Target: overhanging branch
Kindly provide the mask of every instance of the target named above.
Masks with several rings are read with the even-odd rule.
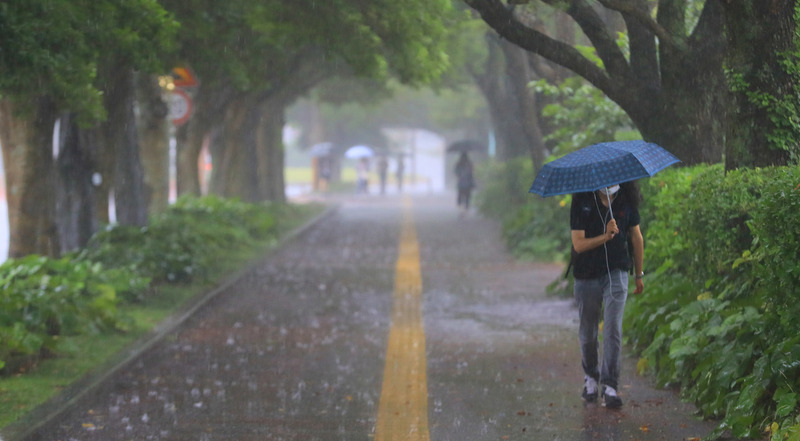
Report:
[[[629,0],[598,0],[600,4],[609,9],[617,11],[635,18],[654,34],[659,40],[663,44],[674,46],[675,43],[672,37],[657,21],[652,18],[649,11],[637,6],[637,3]]]
[[[605,71],[586,58],[572,46],[554,39],[536,30],[523,25],[505,5],[499,0],[464,0],[467,4],[478,12],[486,23],[496,31],[500,36],[517,45],[569,69],[587,80],[610,97],[616,95],[614,84]]]

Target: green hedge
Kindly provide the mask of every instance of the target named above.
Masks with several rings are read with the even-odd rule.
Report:
[[[220,250],[246,246],[251,240],[265,240],[269,234],[274,236],[275,217],[273,211],[280,206],[274,205],[272,211],[268,205],[245,204],[238,201],[209,196],[202,198],[181,197],[166,213],[153,217],[147,227],[112,226],[94,236],[85,249],[80,253],[80,258],[100,262],[111,268],[126,267],[157,282],[172,282],[189,281],[198,276],[203,276]]]
[[[721,166],[673,168],[643,182],[644,203],[642,208],[643,228],[646,239],[645,266],[649,273],[645,293],[630,300],[626,312],[626,334],[634,349],[642,352],[641,369],[652,369],[660,385],[679,385],[685,398],[697,404],[705,418],[722,418],[715,437],[729,431],[736,437],[760,437],[768,426],[774,440],[783,439],[790,431],[797,440],[798,396],[800,389],[800,328],[796,318],[800,308],[800,189],[800,167],[788,167],[724,171]]]
[[[94,236],[86,248],[59,259],[51,259],[34,255],[6,261],[0,268],[0,373],[13,373],[52,351],[58,336],[126,330],[130,320],[117,310],[121,302],[145,302],[159,291],[153,287],[165,283],[189,282],[198,277],[204,277],[222,254],[275,240],[278,234],[276,221],[290,209],[283,205],[254,205],[210,196],[202,198],[181,198],[163,214],[153,217],[146,228],[110,226]]]

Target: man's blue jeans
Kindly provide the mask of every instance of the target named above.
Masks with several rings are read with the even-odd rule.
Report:
[[[620,372],[623,314],[627,296],[628,286],[628,273],[620,270],[612,270],[610,274],[611,284],[609,284],[609,274],[595,279],[575,279],[574,292],[579,312],[579,336],[582,354],[582,365],[585,374],[597,380],[604,385],[618,389],[618,383]],[[598,330],[602,313],[603,320],[603,358],[601,368],[598,372]]]

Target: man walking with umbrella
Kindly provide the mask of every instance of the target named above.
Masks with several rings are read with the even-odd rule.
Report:
[[[582,397],[588,402],[596,402],[602,384],[604,405],[609,408],[619,408],[623,402],[618,395],[622,338],[622,319],[628,292],[628,271],[633,265],[636,285],[634,295],[643,292],[643,239],[639,224],[638,204],[641,196],[634,181],[590,192],[573,194],[570,218],[573,252],[572,268],[575,280],[574,292],[580,318],[579,333],[585,382]],[[598,337],[601,314],[603,321],[603,358],[601,366],[598,370]],[[632,257],[628,251],[628,239],[632,245]]]
[[[638,206],[641,196],[634,180],[650,176],[679,161],[675,156],[655,144],[637,140],[600,143],[589,146],[544,165],[536,177],[529,191],[544,196],[573,194],[570,218],[572,245],[572,264],[575,279],[574,292],[579,312],[579,337],[584,375],[584,385],[582,396],[587,402],[595,402],[601,395],[606,408],[620,408],[623,400],[618,396],[623,313],[628,291],[628,271],[632,269],[635,276],[635,295],[643,292],[643,239],[639,224]],[[601,315],[603,319],[603,363],[598,367],[598,340]]]

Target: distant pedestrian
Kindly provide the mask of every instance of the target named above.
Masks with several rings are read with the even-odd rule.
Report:
[[[357,164],[357,193],[368,193],[369,164],[367,158],[360,158]]]
[[[623,405],[618,393],[621,361],[622,328],[623,314],[628,292],[628,270],[635,269],[635,294],[640,294],[644,289],[642,268],[643,262],[643,237],[639,226],[640,220],[638,209],[641,195],[635,182],[629,182],[592,192],[573,194],[570,218],[573,256],[571,264],[575,281],[574,292],[579,312],[579,337],[582,355],[582,365],[585,376],[582,397],[588,402],[596,402],[602,389],[603,404],[608,408],[618,408]],[[598,335],[601,318],[603,322],[603,361],[598,370]]]
[[[378,164],[378,168],[380,183],[380,194],[385,194],[388,168],[388,162],[386,157],[382,156],[379,160]]]
[[[455,167],[455,172],[457,179],[457,206],[460,207],[462,214],[468,212],[470,203],[471,192],[475,186],[474,175],[473,177],[474,167],[466,152],[463,151]]]
[[[324,156],[319,158],[319,162],[320,190],[323,192],[327,192],[329,188],[331,177],[331,160],[329,156]]]
[[[398,155],[396,170],[396,175],[398,191],[402,193],[403,189],[404,169],[404,158],[402,154]]]

